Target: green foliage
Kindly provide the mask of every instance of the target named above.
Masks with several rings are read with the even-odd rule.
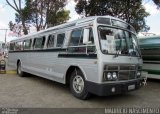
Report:
[[[148,31],[149,29],[150,28],[146,25],[145,18],[145,17],[149,16],[149,13],[147,13],[142,5],[142,0],[78,0],[77,4],[75,9],[78,14],[81,14],[86,16],[105,15],[109,15],[120,18],[120,19],[124,20],[130,24],[135,28],[137,32],[142,31]]]
[[[9,23],[10,30],[15,31],[16,31],[15,28],[15,26],[21,22],[22,26],[21,28],[21,25],[18,31],[18,34],[21,34],[22,31],[22,29],[24,34],[28,34],[28,27],[26,27],[26,21],[30,18],[31,12],[31,10],[30,5],[32,0],[11,0],[13,1],[9,0],[6,0],[7,4],[16,11],[15,16],[15,22],[17,22],[13,24],[13,23],[11,20]]]
[[[70,12],[68,10],[64,10],[65,5],[66,7],[67,0],[33,0],[24,0],[22,3],[22,0],[16,1],[17,0],[12,0],[12,2],[11,2],[8,0],[5,1],[8,3],[9,7],[10,6],[16,11],[15,18],[16,23],[13,24],[13,22],[9,22],[9,26],[11,30],[13,30],[15,25],[19,23],[22,23],[23,29],[24,34],[28,34],[28,29],[27,24],[31,24],[36,27],[37,31],[44,29],[47,27],[49,27],[57,25],[65,22],[70,18],[69,15]],[[10,3],[14,2],[13,3],[13,4]],[[23,5],[21,4],[24,3]],[[20,7],[23,6],[25,7]]]
[[[68,20],[69,20],[70,17],[69,16],[70,11],[68,10],[64,10],[60,11],[57,11],[59,12],[55,13],[52,11],[50,11],[48,18],[48,22],[50,26],[53,26],[58,25],[64,23]]]
[[[65,22],[69,19],[69,14],[70,12],[66,10],[64,10],[64,8],[66,4],[66,0],[53,0],[55,1],[49,0],[35,0],[32,4],[32,10],[33,8],[32,12],[31,21],[36,25],[37,31],[38,31],[47,27],[51,27]]]

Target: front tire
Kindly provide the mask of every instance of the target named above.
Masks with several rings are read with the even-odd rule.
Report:
[[[72,72],[70,80],[70,89],[72,94],[76,97],[82,100],[88,99],[90,97],[90,93],[87,91],[86,82],[83,74],[79,69],[75,69],[75,70],[76,71]]]
[[[22,77],[24,77],[24,72],[22,71],[21,62],[18,62],[17,67],[17,74]]]

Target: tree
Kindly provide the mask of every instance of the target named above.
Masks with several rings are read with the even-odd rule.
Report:
[[[69,18],[69,11],[65,10],[64,9],[67,0],[53,0],[55,1],[51,0],[36,0],[32,2],[32,15],[30,19],[34,24],[36,27],[37,31],[59,24],[66,22]]]
[[[153,2],[158,6],[156,7],[160,8],[160,0],[153,0]]]
[[[28,34],[28,31],[25,23],[26,21],[29,17],[30,10],[31,12],[29,5],[30,7],[31,0],[24,0],[26,1],[22,0],[11,0],[13,1],[6,0],[7,4],[11,7],[16,11],[16,15],[15,13],[16,17],[16,19],[20,19],[16,21],[18,22],[17,23],[21,22],[23,27],[23,30],[24,34]],[[26,7],[21,7],[24,6]],[[24,3],[26,4],[23,4]]]
[[[13,23],[11,20],[8,25],[9,25],[10,31],[12,31],[12,34],[14,34],[14,36],[21,36],[22,28],[22,26],[16,23]]]
[[[12,0],[12,2],[9,2],[9,0],[6,0],[6,1],[8,4],[10,6],[16,11],[15,18],[16,23],[13,24],[13,22],[11,23],[9,23],[9,28],[10,26],[13,31],[15,27],[15,26],[20,23],[22,23],[22,28],[21,26],[17,26],[20,27],[18,33],[19,34],[21,29],[23,28],[23,30],[24,34],[28,34],[28,25],[36,26],[35,27],[37,31],[59,24],[66,22],[69,18],[69,14],[70,12],[64,9],[65,6],[67,2],[66,2],[67,0],[31,0]],[[23,8],[21,7],[22,5],[23,7]],[[15,2],[18,1],[17,3]],[[14,28],[13,26],[14,24]]]
[[[53,12],[53,14],[51,10],[48,17],[48,26],[47,27],[55,26],[66,22],[68,20],[69,20],[70,17],[69,16],[70,11],[66,10],[62,10],[56,13]],[[53,18],[54,17],[56,18]]]
[[[15,25],[11,20],[8,25],[9,25],[10,31],[13,31]]]
[[[149,29],[150,28],[146,25],[145,18],[145,17],[149,16],[149,13],[146,12],[144,7],[142,5],[142,0],[108,0],[77,0],[76,8],[75,9],[78,14],[82,14],[86,16],[105,15],[109,15],[120,18],[120,19],[124,20],[128,23],[132,25],[136,30],[138,32],[142,30],[148,31]]]

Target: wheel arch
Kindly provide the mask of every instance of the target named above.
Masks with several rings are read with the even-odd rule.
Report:
[[[85,80],[87,79],[86,74],[82,67],[81,67],[77,65],[73,65],[69,66],[66,72],[65,77],[65,84],[69,85],[69,82],[71,77],[71,73],[76,69],[78,69],[83,73]]]
[[[21,62],[19,58],[17,61],[17,64],[16,64],[18,67],[18,63]]]
[[[18,65],[20,62],[22,67],[24,67],[22,65],[22,63],[21,59],[17,59],[16,67],[18,67]],[[24,69],[22,68],[22,70]]]

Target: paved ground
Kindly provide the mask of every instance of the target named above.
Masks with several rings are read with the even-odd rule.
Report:
[[[16,75],[10,74],[0,74],[0,107],[15,107],[19,108],[24,107],[30,107],[35,108],[39,107],[48,108],[70,108],[68,107],[77,108],[92,108],[96,107],[100,108],[111,107],[149,107],[147,106],[156,107],[160,107],[160,81],[156,81],[150,80],[147,85],[139,90],[129,93],[125,95],[121,95],[106,97],[102,97],[94,96],[90,99],[86,101],[79,100],[72,96],[72,95],[69,90],[69,88],[64,85],[35,76],[25,77],[20,77]]]
[[[14,71],[16,69],[9,67],[7,67],[7,73],[9,74],[0,74],[0,107],[5,107],[28,108],[32,107],[33,108],[96,108],[117,107],[160,107],[160,80],[149,80],[147,84],[147,86],[145,86],[139,90],[135,91],[129,93],[124,95],[120,95],[104,97],[92,96],[91,99],[84,101],[78,99],[73,96],[72,95],[68,87],[62,84],[35,76],[31,75],[27,77],[20,77],[16,75]]]

